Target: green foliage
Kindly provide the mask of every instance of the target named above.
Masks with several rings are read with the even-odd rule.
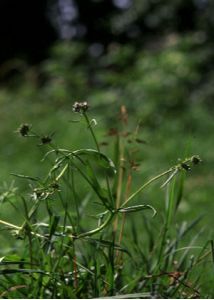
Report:
[[[201,263],[206,264],[206,257],[213,257],[213,245],[211,241],[211,250],[207,248],[208,243],[203,247],[194,245],[199,234],[192,235],[187,245],[183,246],[183,239],[194,227],[199,222],[199,218],[189,224],[185,222],[178,227],[176,233],[174,223],[183,193],[183,176],[202,161],[197,155],[186,158],[164,172],[151,178],[139,187],[130,188],[133,175],[134,165],[127,166],[123,163],[129,159],[130,152],[126,145],[127,137],[124,130],[127,125],[127,113],[124,106],[121,110],[121,121],[122,131],[116,133],[115,141],[117,154],[115,164],[108,155],[100,151],[100,146],[87,111],[80,111],[79,116],[84,122],[96,148],[83,148],[74,150],[57,147],[52,140],[41,146],[50,148],[45,154],[43,160],[48,166],[47,175],[37,177],[18,174],[13,174],[20,179],[28,183],[28,191],[22,192],[10,186],[7,195],[4,191],[2,209],[7,201],[20,215],[22,222],[21,227],[14,221],[0,220],[0,224],[5,228],[7,235],[12,234],[14,247],[6,251],[5,255],[0,260],[0,280],[1,297],[20,298],[81,298],[104,297],[133,298],[137,296],[151,298],[195,298],[201,295],[198,271]],[[139,197],[152,183],[168,175],[161,187],[167,187],[165,212],[157,211],[153,206],[140,201]],[[19,132],[24,139],[35,139],[40,141],[44,136],[34,131],[34,127],[25,123],[19,128]],[[163,218],[163,226],[159,226],[158,232],[154,227],[155,221],[151,215],[147,214],[147,210],[152,210],[153,216],[160,214]],[[131,223],[126,233],[125,225]],[[136,204],[129,205],[135,198]]]
[[[119,297],[151,297],[198,297],[198,291],[202,297],[213,295],[212,287],[213,265],[211,265],[213,246],[208,240],[213,239],[213,144],[212,133],[214,129],[213,118],[213,68],[207,63],[213,58],[202,31],[184,35],[168,34],[136,48],[131,44],[112,43],[101,56],[94,58],[88,54],[88,46],[77,42],[56,44],[51,53],[51,57],[36,68],[25,69],[16,82],[0,89],[1,119],[0,178],[10,183],[2,183],[0,201],[2,226],[1,244],[6,246],[1,248],[1,285],[2,297],[65,297],[95,297],[115,295]],[[76,99],[90,100],[91,109],[97,114],[96,121],[91,115],[90,107],[86,117],[71,113],[73,103]],[[168,166],[160,189],[147,186],[147,178],[154,178]],[[191,154],[197,152],[204,160],[198,172],[192,166],[193,160]],[[21,140],[15,131],[22,122],[29,125],[30,130]],[[117,117],[120,106],[127,106],[129,114]],[[187,161],[180,160],[172,167],[179,156],[187,157]],[[166,189],[165,208],[163,194]],[[199,277],[206,273],[205,279]],[[122,125],[117,119],[123,119]],[[156,216],[151,218],[156,210]],[[199,214],[204,214],[202,220]]]

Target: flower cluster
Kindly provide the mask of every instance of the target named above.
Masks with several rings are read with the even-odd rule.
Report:
[[[197,155],[192,156],[191,158],[187,159],[180,164],[181,168],[187,171],[190,171],[191,169],[191,168],[190,164],[194,165],[198,165],[201,161],[200,157]]]
[[[42,145],[49,144],[52,142],[52,138],[49,136],[45,136],[41,137],[41,143]]]
[[[73,111],[79,113],[85,112],[87,111],[89,107],[87,102],[85,101],[83,102],[75,102],[73,105]]]
[[[22,124],[18,129],[17,131],[19,132],[21,136],[26,137],[28,134],[30,130],[30,125],[28,124]]]
[[[200,157],[197,155],[193,156],[192,155],[191,162],[195,165],[196,165],[200,163],[201,161]]]

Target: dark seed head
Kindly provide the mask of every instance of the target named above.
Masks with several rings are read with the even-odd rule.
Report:
[[[80,112],[85,112],[87,111],[89,107],[87,102],[85,101],[83,102],[75,102],[73,105],[73,111],[75,112],[82,113]]]
[[[52,182],[54,183],[51,183],[50,187],[54,189],[54,190],[58,190],[59,188],[59,184],[56,182]]]
[[[23,124],[18,128],[18,132],[19,132],[21,136],[26,137],[28,135],[30,128],[29,124]]]
[[[183,163],[182,162],[181,167],[187,171],[190,171],[191,170],[190,166],[185,163]]]
[[[193,156],[191,159],[192,163],[196,165],[200,163],[201,162],[201,158],[200,160],[199,156]]]
[[[41,138],[41,142],[44,146],[44,144],[47,144],[51,143],[52,139],[52,138],[48,136],[45,136]]]

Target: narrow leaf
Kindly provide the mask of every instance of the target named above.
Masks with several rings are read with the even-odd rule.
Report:
[[[105,155],[96,150],[92,149],[79,149],[81,150],[72,151],[73,155],[78,156],[85,156],[91,159],[96,161],[96,163],[102,167],[109,169],[112,169],[114,173],[116,173],[116,169],[114,164],[112,160],[110,159]]]
[[[153,207],[149,205],[134,205],[136,206],[132,206],[124,208],[119,209],[118,211],[123,213],[127,213],[139,211],[149,209],[153,211],[153,216],[151,217],[154,217],[155,216],[157,212],[154,207]]]
[[[176,169],[168,178],[161,186],[161,188],[165,187],[173,178],[178,172],[178,169]]]
[[[35,181],[39,181],[39,178],[28,176],[20,174],[11,173],[11,175],[12,175],[19,178],[30,180]]]
[[[214,243],[212,239],[211,242],[211,249],[212,257],[213,267],[214,265]]]
[[[87,240],[88,241],[92,243],[95,243],[104,247],[112,247],[117,250],[123,252],[127,253],[130,257],[131,256],[130,252],[126,249],[117,244],[116,244],[111,241],[100,239],[96,239],[86,238]]]

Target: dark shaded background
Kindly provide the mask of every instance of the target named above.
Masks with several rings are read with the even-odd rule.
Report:
[[[0,31],[1,41],[0,64],[12,58],[22,58],[33,64],[37,63],[47,57],[49,48],[57,39],[82,40],[86,43],[90,44],[95,43],[101,45],[100,49],[104,48],[113,41],[124,43],[131,43],[137,46],[147,40],[155,39],[166,33],[175,32],[202,31],[206,37],[206,42],[211,44],[213,36],[213,19],[214,5],[212,1],[204,0],[187,0],[163,1],[157,0],[153,1],[135,0],[96,0],[51,0],[34,0],[30,1],[26,0],[19,1],[13,0],[0,0]]]

